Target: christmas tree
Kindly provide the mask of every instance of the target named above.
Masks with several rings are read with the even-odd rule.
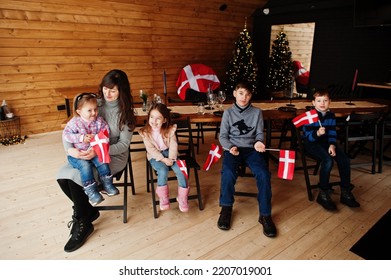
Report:
[[[293,74],[293,69],[292,54],[290,50],[289,45],[286,34],[282,31],[280,31],[273,42],[272,51],[269,62],[269,71],[267,83],[267,87],[272,91],[288,91],[292,88]]]
[[[244,28],[241,32],[235,44],[236,49],[233,52],[233,58],[230,60],[227,71],[226,70],[227,79],[224,84],[225,91],[229,94],[232,94],[234,89],[236,85],[239,81],[246,81],[252,85],[254,94],[256,94],[257,76],[257,72],[258,70],[254,56],[252,41],[248,31],[245,24]]]

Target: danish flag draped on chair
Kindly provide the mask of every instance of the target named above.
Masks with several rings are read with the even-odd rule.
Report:
[[[184,67],[181,71],[178,78],[176,85],[178,88],[177,92],[179,96],[182,100],[186,100],[186,91],[190,88],[196,91],[201,92],[207,92],[210,84],[212,90],[219,88],[220,82],[214,70],[211,68],[203,64],[192,64]]]

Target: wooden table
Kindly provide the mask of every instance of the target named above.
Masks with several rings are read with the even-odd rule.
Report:
[[[281,107],[286,109],[287,101],[278,100],[257,102],[252,102],[253,106],[262,109],[264,120],[272,119],[286,119],[302,113],[308,110],[308,106],[312,106],[311,100],[304,100],[300,99],[291,101],[294,106],[288,108],[293,108],[294,112],[288,112],[281,110]],[[391,100],[353,100],[351,105],[346,104],[350,101],[344,100],[332,100],[331,105],[332,112],[342,115],[347,115],[353,112],[362,112],[385,111],[391,106]],[[211,114],[209,110],[205,110],[205,115],[197,114],[197,105],[173,106],[167,105],[173,112],[185,116],[189,116],[192,123],[200,123],[217,122],[221,121],[221,117]],[[141,119],[146,118],[147,112],[142,112],[141,108],[136,108],[136,116]],[[224,104],[222,109],[226,109],[232,106],[232,104]]]
[[[376,88],[387,89],[391,89],[391,83],[379,82],[364,82],[360,83],[357,83],[357,86],[360,87],[365,87]]]
[[[288,112],[280,110],[281,107],[286,107],[287,101],[277,100],[272,101],[252,102],[254,106],[262,109],[266,130],[266,146],[269,147],[271,143],[272,124],[272,120],[290,119],[297,115],[307,111],[307,107],[312,105],[311,101],[299,99],[301,100],[292,100],[293,108],[297,110],[293,112]],[[363,112],[388,111],[391,106],[391,100],[353,100],[353,105],[348,105],[346,100],[336,100],[331,103],[332,110],[339,116],[343,116],[348,115],[353,112]],[[208,123],[221,122],[221,117],[215,115],[208,110],[202,115],[197,113],[197,106],[187,104],[180,107],[176,102],[174,106],[167,105],[171,109],[173,113],[177,113],[185,117],[189,116],[192,123]],[[147,112],[143,112],[141,108],[135,108],[135,112],[138,125],[143,125],[147,117]],[[232,104],[224,104],[222,109],[226,109],[232,106]],[[64,122],[61,127],[64,128],[67,122]]]
[[[310,100],[298,99],[291,102],[294,106],[288,108],[294,108],[292,112],[280,110],[288,107],[287,104],[289,101],[278,100],[257,102],[252,102],[253,106],[262,109],[266,131],[266,138],[265,145],[269,148],[271,144],[272,122],[274,120],[290,119],[308,110],[308,106],[312,105]],[[331,105],[331,109],[338,116],[346,116],[354,112],[366,112],[387,111],[391,105],[389,100],[352,100],[353,105],[346,104],[350,102],[346,100],[332,100]],[[197,106],[187,104],[179,107],[176,102],[174,106],[167,105],[173,113],[178,113],[182,116],[189,116],[192,123],[208,123],[221,122],[221,117],[215,115],[209,110],[205,110],[206,113],[202,115],[197,113]],[[138,123],[142,123],[146,120],[147,112],[143,112],[141,108],[135,108]],[[226,109],[232,106],[232,104],[224,104],[222,109]]]
[[[388,95],[391,91],[391,83],[379,82],[360,82],[362,83],[357,83],[358,93],[358,97],[361,98],[372,98],[370,97],[386,98],[390,99]]]

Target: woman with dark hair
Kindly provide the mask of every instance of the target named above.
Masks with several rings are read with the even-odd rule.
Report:
[[[99,109],[99,115],[103,117],[109,125],[110,131],[110,145],[109,152],[111,161],[109,165],[113,175],[124,169],[128,159],[129,148],[135,124],[135,120],[131,90],[128,78],[125,72],[116,69],[108,72],[103,78],[99,88],[99,92],[101,99],[101,103]],[[82,246],[94,229],[92,222],[96,220],[99,216],[99,211],[90,204],[88,198],[83,189],[79,171],[80,170],[73,168],[69,163],[60,169],[57,175],[57,181],[63,191],[73,204],[73,210],[72,221],[68,222],[68,227],[72,227],[70,231],[70,238],[63,249],[67,252],[71,252],[76,250]],[[75,148],[63,139],[63,142],[66,154],[76,158],[88,160],[96,156],[94,149],[87,151],[81,151]]]

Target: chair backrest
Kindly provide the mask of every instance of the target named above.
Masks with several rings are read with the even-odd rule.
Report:
[[[354,113],[351,113],[343,125],[345,129],[344,134],[345,139],[355,137],[355,140],[370,140],[367,136],[374,136],[377,132],[377,126],[381,120],[381,115],[382,117],[383,112],[380,111],[376,112]]]
[[[193,140],[191,123],[189,117],[181,117],[179,118],[173,120],[173,121],[177,126],[176,134],[178,145],[178,152],[179,158],[184,157],[191,157],[195,158],[195,153]]]

